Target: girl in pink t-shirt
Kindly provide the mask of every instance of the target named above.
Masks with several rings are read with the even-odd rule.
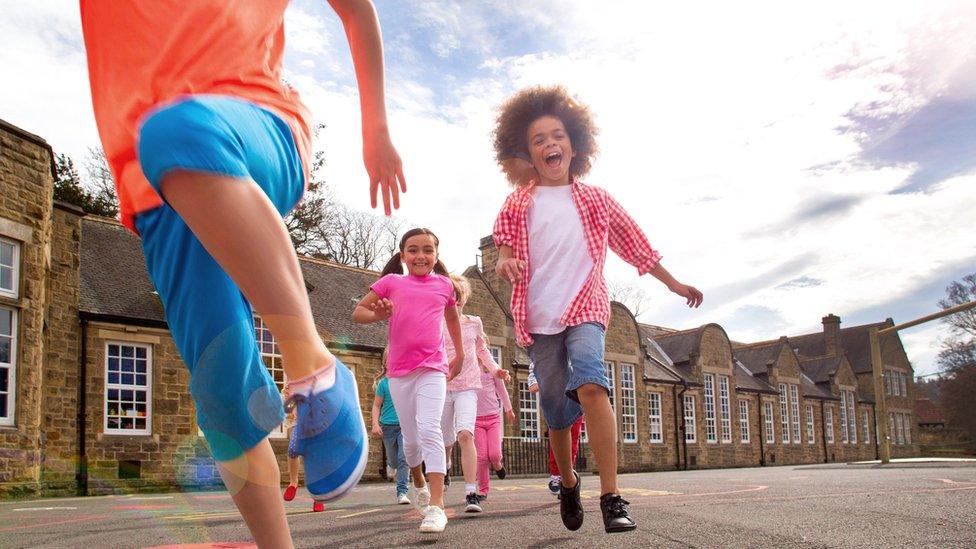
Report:
[[[510,375],[494,361],[488,348],[481,319],[477,316],[461,315],[462,344],[465,358],[459,374],[449,382],[442,418],[442,430],[446,455],[450,458],[454,442],[458,441],[461,451],[461,461],[465,484],[465,511],[471,513],[482,511],[476,488],[476,469],[478,457],[474,437],[477,413],[478,391],[482,385],[482,370],[507,381]],[[462,310],[471,293],[470,283],[463,277],[451,275],[458,301],[458,309]],[[448,357],[455,356],[455,346],[447,341],[446,352]]]
[[[441,532],[448,520],[444,510],[443,493],[446,463],[441,425],[447,381],[457,376],[465,359],[460,320],[454,289],[443,264],[438,258],[438,239],[429,229],[417,228],[406,232],[400,242],[399,250],[386,265],[380,278],[358,304],[352,315],[354,322],[367,323],[388,320],[388,373],[390,394],[399,417],[407,464],[411,469],[415,493],[410,498],[424,517],[420,527],[421,532]],[[460,350],[449,362],[445,351],[445,326],[455,347]],[[423,478],[422,464],[426,464],[426,471],[430,479],[429,488]],[[408,274],[403,274],[403,264],[407,264]]]

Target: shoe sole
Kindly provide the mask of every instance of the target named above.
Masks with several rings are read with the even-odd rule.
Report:
[[[632,531],[636,529],[636,524],[629,526],[606,528],[605,526],[605,533],[616,533],[627,532]]]
[[[465,510],[466,513],[479,513],[483,512],[483,510],[480,506],[476,505],[472,505],[468,504]]]
[[[430,527],[421,526],[419,531],[422,533],[440,533],[444,531],[445,527],[428,526]]]
[[[312,499],[322,502],[329,502],[336,501],[347,495],[360,481],[364,473],[368,460],[368,453],[369,447],[368,440],[369,434],[366,429],[364,420],[362,418],[362,413],[357,382],[351,371],[343,364],[341,365],[347,369],[353,381],[352,385],[354,392],[357,405],[357,412],[359,415],[363,442],[361,451],[357,465],[348,479],[339,486],[331,491],[323,494],[312,494]],[[337,365],[341,363],[337,360]]]

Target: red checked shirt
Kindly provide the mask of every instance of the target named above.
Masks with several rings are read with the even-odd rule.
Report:
[[[607,327],[611,315],[609,297],[603,273],[608,247],[624,260],[636,267],[640,275],[647,273],[659,263],[661,255],[652,248],[647,238],[636,223],[606,190],[585,184],[574,179],[572,183],[572,198],[580,217],[588,250],[593,262],[593,268],[580,291],[560,318],[560,322],[568,327],[588,322],[597,322]],[[527,218],[532,202],[534,183],[511,193],[506,199],[494,224],[493,237],[496,246],[510,246],[514,257],[525,261],[527,266],[531,264]],[[524,277],[513,286],[511,306],[518,344],[525,346],[532,345],[533,339],[526,329],[526,309],[528,278]]]

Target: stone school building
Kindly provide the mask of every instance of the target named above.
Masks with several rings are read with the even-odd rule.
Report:
[[[196,425],[186,370],[170,337],[161,304],[146,273],[138,239],[114,220],[86,215],[77,208],[52,201],[54,169],[52,148],[41,138],[0,120],[0,492],[2,496],[97,494],[213,486],[220,483],[206,444]],[[897,334],[881,338],[889,416],[876,418],[867,333],[871,325],[842,327],[838,316],[824,316],[822,331],[753,343],[732,342],[721,325],[709,324],[682,331],[639,323],[625,306],[615,302],[606,340],[606,372],[614,387],[610,397],[618,418],[620,467],[623,472],[772,465],[875,459],[877,452],[875,422],[888,420],[895,457],[917,454],[912,367]],[[511,289],[493,274],[497,253],[490,237],[480,241],[480,261],[464,271],[474,291],[465,312],[482,317],[494,357],[514,375],[508,389],[519,423],[505,425],[505,458],[511,472],[544,473],[547,431],[536,398],[527,388],[529,359],[515,343],[508,303]],[[352,309],[379,273],[311,258],[300,258],[316,323],[323,340],[356,374],[367,424],[386,336],[384,324],[360,325],[351,322]],[[265,364],[279,385],[285,381],[275,342],[257,314],[254,328]],[[366,479],[385,476],[381,441],[372,438]],[[283,467],[286,445],[283,432],[271,434]],[[579,465],[591,470],[596,466],[586,445]]]

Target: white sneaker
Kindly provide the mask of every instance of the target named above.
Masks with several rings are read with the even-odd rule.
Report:
[[[408,494],[399,494],[396,499],[398,505],[409,505],[411,502],[407,495]]]
[[[427,511],[427,507],[430,505],[431,495],[428,487],[426,486],[423,488],[419,489],[415,487],[411,487],[411,494],[408,499],[413,503],[414,507],[423,515],[425,515]]]
[[[442,508],[435,506],[427,506],[427,512],[419,528],[420,532],[429,533],[434,533],[443,532],[448,521],[446,514]]]

